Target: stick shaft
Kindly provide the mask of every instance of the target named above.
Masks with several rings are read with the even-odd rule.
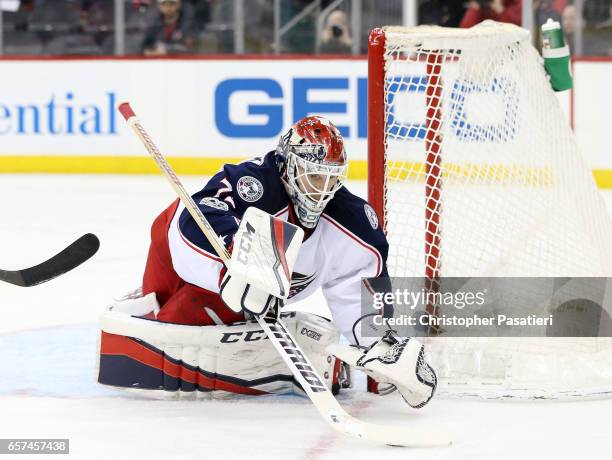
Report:
[[[189,193],[185,189],[180,180],[150,137],[132,110],[128,103],[124,103],[119,106],[119,110],[126,119],[128,124],[141,141],[162,172],[166,177],[179,197],[190,213],[218,255],[226,266],[230,259],[230,255],[220,239]]]

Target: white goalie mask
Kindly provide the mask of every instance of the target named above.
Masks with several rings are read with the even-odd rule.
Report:
[[[277,153],[280,167],[281,179],[292,202],[300,223],[307,228],[314,228],[317,224],[321,214],[336,192],[343,186],[347,173],[348,165],[342,137],[337,128],[326,118],[318,116],[311,116],[303,119],[294,124],[290,130],[280,138]]]

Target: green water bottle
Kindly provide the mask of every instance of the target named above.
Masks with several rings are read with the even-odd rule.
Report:
[[[544,59],[544,67],[550,78],[551,87],[556,91],[564,91],[572,88],[573,84],[570,63],[570,53],[569,46],[565,44],[563,32],[559,23],[549,18],[546,23],[541,26],[542,38],[542,55]]]

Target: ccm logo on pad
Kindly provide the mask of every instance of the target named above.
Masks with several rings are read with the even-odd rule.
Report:
[[[220,341],[222,343],[234,343],[242,341],[249,342],[269,339],[266,335],[263,330],[253,330],[255,331],[227,333],[224,333]]]

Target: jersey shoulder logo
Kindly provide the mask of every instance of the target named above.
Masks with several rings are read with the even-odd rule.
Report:
[[[379,224],[378,218],[376,213],[374,210],[370,205],[366,203],[364,206],[364,210],[372,228],[376,230],[378,228]]]
[[[240,198],[247,202],[254,202],[258,200],[262,197],[264,189],[262,183],[257,179],[251,176],[243,176],[238,180],[237,185],[237,191]]]
[[[216,198],[212,197],[204,197],[200,202],[199,204],[208,206],[217,209],[225,211],[229,211],[229,206],[224,202]]]

